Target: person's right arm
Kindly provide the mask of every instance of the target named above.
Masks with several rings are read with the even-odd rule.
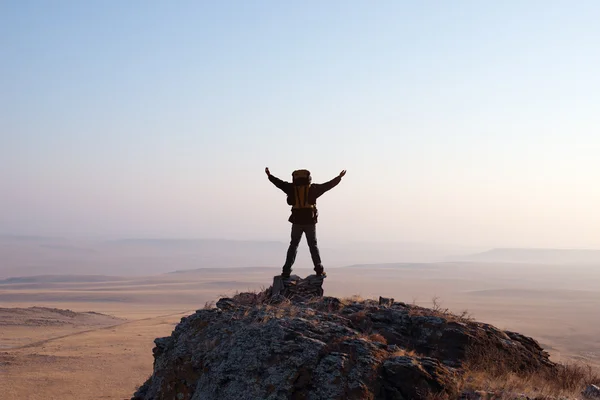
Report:
[[[289,189],[290,183],[282,180],[276,177],[270,173],[269,168],[265,168],[265,173],[267,174],[269,181],[275,185],[278,188],[287,194]]]

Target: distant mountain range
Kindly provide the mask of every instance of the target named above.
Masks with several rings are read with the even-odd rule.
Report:
[[[281,267],[284,262],[289,241],[232,240],[222,239],[151,239],[137,238],[114,240],[51,238],[35,236],[20,236],[0,235],[0,280],[4,278],[52,274],[73,275],[146,275],[202,268],[257,267]],[[411,263],[443,261],[446,256],[460,254],[469,251],[422,244],[402,243],[355,242],[351,243],[325,243],[320,245],[323,261],[327,268],[363,263],[391,263],[400,262]],[[299,248],[296,267],[312,267],[309,251],[304,239]]]
[[[43,275],[27,276],[13,277],[6,279],[0,281],[0,285],[9,284],[45,283],[82,283],[105,282],[113,282],[125,280],[127,278],[115,276],[91,275],[60,275]]]
[[[532,248],[498,248],[480,253],[452,258],[456,261],[489,262],[524,263],[553,264],[600,264],[600,250],[576,249],[554,249]]]
[[[344,267],[347,268],[358,268],[356,269],[365,268],[374,268],[383,269],[387,268],[398,269],[435,269],[439,268],[440,264],[436,263],[382,263],[380,264],[355,264]]]

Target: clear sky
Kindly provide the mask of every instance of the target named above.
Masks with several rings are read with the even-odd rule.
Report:
[[[309,168],[318,182],[333,178],[343,169],[349,170],[341,185],[319,199],[321,240],[356,240],[430,242],[489,246],[600,247],[600,1],[173,1],[52,1],[5,0],[0,3],[0,233],[17,234],[222,238],[288,240],[288,208],[283,194],[267,181],[263,168],[286,180],[295,168]]]

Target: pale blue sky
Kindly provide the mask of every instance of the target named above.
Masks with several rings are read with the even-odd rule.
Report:
[[[600,2],[594,1],[377,1],[201,1],[13,1],[0,2],[0,233],[63,235],[93,235],[251,238],[288,240],[286,199],[265,179],[264,166],[285,180],[295,168],[310,168],[316,181],[325,181],[344,169],[349,171],[342,184],[319,200],[321,240],[394,240],[492,246],[600,247]]]

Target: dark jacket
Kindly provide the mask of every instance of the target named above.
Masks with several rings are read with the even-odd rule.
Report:
[[[340,183],[341,179],[339,176],[323,184],[311,184],[308,194],[308,203],[315,206],[313,209],[293,209],[288,221],[294,224],[309,225],[318,223],[318,211],[316,207],[316,203],[317,198]],[[294,187],[292,183],[283,181],[273,175],[269,175],[269,179],[273,184],[284,192],[289,197],[294,197]]]

